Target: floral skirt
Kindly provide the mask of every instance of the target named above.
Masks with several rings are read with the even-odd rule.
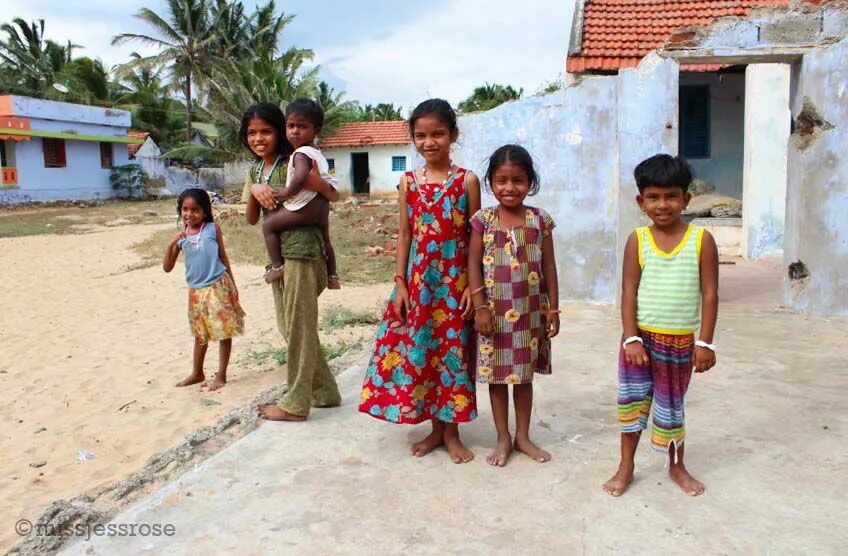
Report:
[[[188,308],[188,318],[192,334],[204,343],[228,339],[242,334],[244,329],[244,318],[245,313],[238,302],[234,284],[228,273],[224,273],[222,277],[217,283],[203,288],[189,289]]]

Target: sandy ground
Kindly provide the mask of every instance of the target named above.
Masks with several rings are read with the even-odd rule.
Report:
[[[281,384],[282,374],[270,360],[258,365],[250,354],[284,345],[276,331],[271,294],[261,278],[262,268],[237,265],[234,270],[247,316],[245,337],[235,340],[229,385],[217,394],[197,386],[179,390],[172,385],[190,371],[192,342],[185,316],[186,288],[181,264],[169,275],[158,266],[139,270],[129,270],[141,260],[128,249],[161,226],[116,226],[85,234],[0,239],[3,267],[0,294],[0,334],[5,342],[0,352],[0,479],[0,552],[18,540],[12,525],[20,518],[35,520],[51,501],[74,496],[138,470],[151,455],[179,443],[187,433],[212,423],[232,409],[246,403],[263,390]],[[352,308],[371,309],[386,295],[389,286],[347,287],[341,291],[325,292],[320,305],[343,304]],[[328,344],[371,335],[371,328],[351,328],[323,337]],[[217,365],[217,347],[212,345],[207,356],[207,376],[211,376]],[[76,458],[79,449],[94,454],[94,459],[81,462]]]
[[[421,460],[408,455],[409,442],[424,435],[429,425],[406,427],[379,422],[355,410],[365,366],[352,366],[338,377],[345,401],[342,408],[316,411],[307,424],[266,423],[114,518],[113,526],[171,525],[171,535],[98,537],[71,544],[63,555],[157,554],[312,554],[617,555],[844,555],[848,532],[844,517],[844,492],[848,456],[844,444],[848,428],[844,394],[848,353],[848,319],[793,315],[778,307],[779,264],[769,262],[722,267],[723,304],[716,341],[720,351],[717,368],[694,377],[687,399],[687,465],[708,486],[704,496],[689,499],[668,478],[662,457],[643,445],[638,453],[636,480],[624,496],[615,500],[600,489],[617,465],[618,433],[615,421],[616,359],[620,330],[617,318],[609,309],[570,307],[563,313],[563,330],[553,345],[554,375],[537,379],[532,434],[554,457],[544,466],[516,455],[504,469],[490,467],[483,460],[495,437],[485,388],[478,393],[479,420],[463,428],[463,438],[479,457],[465,466],[452,465],[442,449]],[[754,301],[742,299],[753,285]]]

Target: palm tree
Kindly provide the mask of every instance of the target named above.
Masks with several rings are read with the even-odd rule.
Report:
[[[120,84],[120,90],[117,102],[118,106],[131,111],[133,128],[149,132],[155,141],[161,146],[169,146],[179,142],[178,134],[184,129],[184,105],[170,96],[168,87],[162,81],[163,68],[154,68],[142,64],[130,73],[125,74]],[[134,52],[131,57],[136,60],[142,57]]]
[[[465,100],[459,103],[458,107],[460,111],[465,113],[472,112],[489,110],[505,102],[520,99],[523,94],[523,87],[517,91],[510,86],[505,86],[498,84],[492,84],[486,83],[482,86],[475,88],[472,94]]]
[[[168,66],[171,78],[181,84],[185,99],[186,129],[186,141],[190,141],[192,136],[191,124],[192,90],[193,83],[203,78],[208,66],[210,50],[218,36],[210,22],[210,7],[209,0],[167,0],[168,12],[167,19],[146,8],[139,9],[135,17],[148,24],[157,32],[158,36],[129,33],[123,33],[113,37],[112,45],[135,41],[159,47],[160,51],[155,55],[129,62],[121,71],[126,71],[141,63]]]
[[[30,24],[20,18],[15,18],[12,22],[0,25],[0,30],[7,35],[6,41],[0,41],[0,62],[4,68],[4,79],[0,86],[9,92],[20,93],[31,96],[42,96],[47,88],[55,81],[55,75],[67,63],[71,61],[73,50],[79,46],[68,42],[65,47],[53,41],[44,39],[45,20],[34,21]]]
[[[318,85],[315,94],[315,99],[324,111],[324,124],[321,135],[325,137],[333,134],[341,123],[353,121],[357,121],[359,107],[356,102],[343,100],[344,92],[337,92],[325,82],[321,81]]]

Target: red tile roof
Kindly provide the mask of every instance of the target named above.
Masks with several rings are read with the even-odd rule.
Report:
[[[128,152],[130,157],[134,157],[141,147],[143,143],[138,143],[134,144],[128,144],[127,146]],[[136,132],[132,131],[128,133],[128,137],[136,139],[145,139],[149,136],[149,132]]]
[[[583,15],[582,38],[579,54],[568,56],[566,65],[567,73],[579,73],[600,70],[617,70],[621,68],[635,67],[645,55],[661,46],[679,30],[692,25],[707,26],[719,18],[729,16],[746,17],[752,9],[760,7],[789,5],[789,0],[585,0]],[[681,69],[692,71],[713,71],[702,65],[691,65]],[[686,33],[680,33],[679,40],[687,40]],[[580,32],[576,27],[571,33]]]
[[[321,139],[320,144],[322,149],[345,147],[361,147],[375,145],[407,144],[411,142],[407,121],[393,121],[357,122],[342,124],[333,135]]]

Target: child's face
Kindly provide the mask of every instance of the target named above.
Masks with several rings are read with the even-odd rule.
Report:
[[[686,208],[692,196],[679,187],[662,187],[648,185],[637,198],[638,205],[657,226],[667,226],[675,223],[680,219],[682,211]]]
[[[198,227],[203,223],[204,215],[204,211],[194,198],[190,197],[186,197],[183,201],[181,208],[181,215],[183,222],[187,227],[194,228]]]
[[[415,120],[413,132],[413,139],[416,149],[428,163],[437,163],[449,158],[451,145],[456,139],[442,120],[434,116],[423,116]]]
[[[277,151],[277,142],[276,133],[273,127],[266,121],[255,116],[249,121],[246,135],[249,148],[258,158],[265,158],[271,156],[275,156]]]
[[[501,205],[507,208],[513,208],[520,207],[527,196],[530,188],[530,182],[529,177],[525,169],[521,166],[508,161],[495,170],[491,179],[491,187],[494,195]]]
[[[300,114],[295,113],[286,117],[286,136],[291,145],[296,149],[304,145],[312,144],[318,131],[311,120]]]

